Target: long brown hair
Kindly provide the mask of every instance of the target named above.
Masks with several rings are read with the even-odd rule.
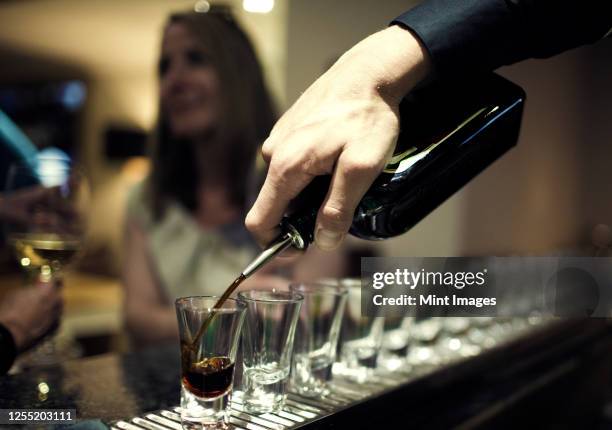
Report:
[[[188,12],[171,15],[165,27],[178,23],[185,26],[206,48],[220,81],[222,100],[219,120],[212,135],[208,136],[206,144],[219,148],[223,156],[215,162],[215,174],[222,183],[227,184],[231,203],[244,210],[248,196],[249,186],[253,186],[254,159],[262,142],[268,135],[275,121],[276,117],[271,100],[266,88],[261,68],[252,45],[244,32],[233,19],[228,8],[217,6],[206,13]],[[168,202],[175,200],[192,213],[197,207],[196,189],[202,182],[202,173],[197,163],[195,143],[173,138],[160,110],[156,139],[152,154],[152,170],[149,176],[147,196],[156,219],[160,219]]]

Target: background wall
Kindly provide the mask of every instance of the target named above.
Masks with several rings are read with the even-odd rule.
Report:
[[[501,69],[501,73],[521,85],[527,91],[527,102],[519,146],[493,168],[474,181],[465,191],[465,214],[461,240],[463,252],[474,254],[497,252],[527,252],[545,253],[551,250],[589,247],[592,228],[599,223],[612,225],[612,125],[609,120],[612,116],[612,39],[607,39],[596,45],[583,47],[546,60],[531,60]]]

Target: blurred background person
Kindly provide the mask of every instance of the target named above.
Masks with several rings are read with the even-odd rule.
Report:
[[[173,303],[176,297],[195,295],[220,295],[256,254],[258,249],[243,225],[248,200],[255,196],[258,182],[255,159],[260,145],[275,121],[275,114],[256,55],[247,37],[226,8],[218,7],[206,13],[192,12],[172,15],[164,29],[158,68],[160,97],[158,126],[151,171],[146,181],[133,189],[128,200],[123,277],[126,292],[125,315],[128,330],[137,344],[174,338],[176,334],[176,318]],[[270,273],[257,273],[242,288],[286,288],[289,280]],[[326,275],[323,267],[317,262],[316,273]],[[326,258],[328,268],[337,267],[332,259]],[[285,275],[290,275],[290,268],[284,268]]]

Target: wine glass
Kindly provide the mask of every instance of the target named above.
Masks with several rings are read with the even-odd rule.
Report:
[[[67,155],[56,151],[49,153],[40,153],[36,158],[12,163],[8,169],[4,191],[4,200],[7,204],[3,211],[4,215],[3,224],[7,242],[13,250],[19,265],[25,275],[25,284],[32,284],[39,281],[50,282],[62,279],[64,268],[76,259],[82,246],[85,230],[85,212],[89,198],[89,187],[82,170],[73,164]],[[70,345],[51,339],[40,344],[20,361],[22,367],[53,363],[63,358],[61,354],[69,355]]]

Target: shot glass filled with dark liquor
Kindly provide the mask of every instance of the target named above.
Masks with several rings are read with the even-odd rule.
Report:
[[[179,329],[181,356],[181,421],[184,429],[223,428],[227,426],[229,415],[229,404],[233,387],[234,367],[240,334],[244,318],[245,304],[229,298],[218,306],[219,297],[211,296],[178,298],[175,303]]]

